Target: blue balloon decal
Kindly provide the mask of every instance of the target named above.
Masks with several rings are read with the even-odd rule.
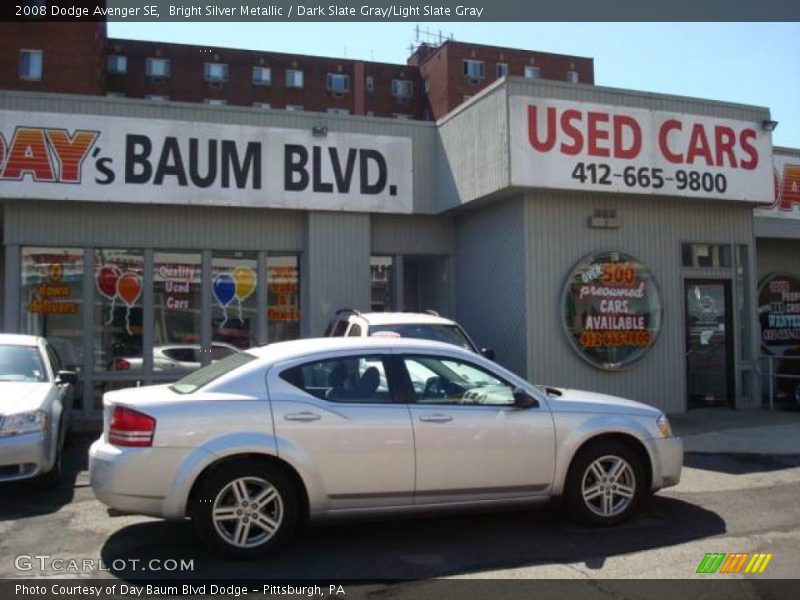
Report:
[[[233,277],[228,273],[221,273],[214,278],[212,288],[212,292],[222,309],[224,318],[220,326],[222,329],[227,323],[228,318],[227,311],[227,307],[232,301],[236,294],[236,284]]]
[[[233,277],[227,273],[222,273],[215,277],[213,283],[213,293],[217,301],[222,308],[227,307],[235,297],[236,287]]]

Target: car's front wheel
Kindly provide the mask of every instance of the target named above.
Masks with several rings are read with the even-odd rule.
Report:
[[[585,524],[612,525],[625,521],[631,515],[645,491],[645,470],[637,454],[626,444],[613,440],[602,440],[591,444],[580,451],[573,461],[568,474],[565,489],[565,502],[568,509],[575,519]]]
[[[216,469],[202,484],[193,518],[202,535],[218,549],[230,555],[242,558],[257,557],[277,548],[289,539],[298,522],[298,496],[295,484],[281,469],[254,461],[246,461]]]

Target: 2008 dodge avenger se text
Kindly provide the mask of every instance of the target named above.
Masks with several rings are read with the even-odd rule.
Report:
[[[97,498],[116,511],[176,519],[189,518],[218,549],[240,557],[259,555],[284,543],[301,521],[342,516],[537,504],[561,496],[570,513],[582,523],[612,525],[628,518],[644,495],[679,482],[683,453],[681,440],[673,436],[665,414],[644,404],[599,394],[532,385],[487,359],[456,346],[423,340],[398,338],[326,338],[272,344],[230,356],[193,373],[174,384],[118,390],[104,396],[105,424],[103,435],[90,449],[90,479]]]

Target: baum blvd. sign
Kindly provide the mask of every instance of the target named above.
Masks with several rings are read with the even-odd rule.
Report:
[[[310,130],[78,115],[0,111],[0,197],[15,198],[266,207],[374,212],[410,213],[413,206],[412,145],[410,138],[329,132],[325,137],[314,137]]]

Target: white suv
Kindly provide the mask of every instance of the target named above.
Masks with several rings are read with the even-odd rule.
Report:
[[[423,313],[382,312],[362,313],[355,309],[340,309],[329,323],[324,333],[325,337],[397,337],[423,339],[447,343],[458,346],[484,356],[490,360],[494,360],[494,350],[486,348],[479,349],[461,326],[455,321],[442,317],[434,311],[429,310]]]

